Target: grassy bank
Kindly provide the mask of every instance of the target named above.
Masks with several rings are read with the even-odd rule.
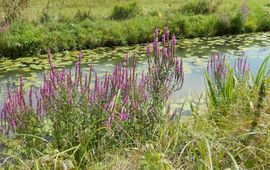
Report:
[[[206,88],[206,95],[202,97],[205,102],[203,106],[191,104],[192,115],[184,118],[179,110],[172,110],[166,105],[169,97],[174,92],[182,89],[184,76],[182,59],[175,56],[175,37],[169,38],[168,33],[165,29],[161,44],[158,41],[158,30],[156,30],[153,45],[145,47],[148,58],[148,69],[138,75],[135,57],[126,56],[125,61],[116,66],[111,74],[107,74],[103,77],[97,76],[93,67],[89,64],[89,71],[82,72],[81,65],[84,56],[79,53],[74,75],[68,70],[58,70],[54,67],[52,54],[48,51],[48,61],[50,65],[50,72],[45,75],[43,85],[37,89],[32,87],[26,95],[23,77],[20,78],[20,86],[15,90],[9,89],[0,118],[0,133],[1,143],[0,167],[12,169],[147,169],[227,169],[265,169],[269,168],[270,151],[269,132],[270,95],[269,56],[262,63],[257,75],[251,75],[248,60],[244,57],[237,58],[234,63],[230,63],[222,56],[217,54],[210,57],[205,73]],[[162,49],[162,53],[158,52]]]
[[[186,37],[190,38],[194,37],[244,33],[270,30],[270,3],[266,0],[262,0],[258,2],[248,1],[246,4],[241,1],[228,0],[224,1],[219,0],[213,1],[177,1],[173,0],[165,1],[156,0],[150,3],[141,0],[129,2],[108,0],[101,1],[92,1],[80,0],[75,2],[55,1],[30,1],[29,7],[25,9],[21,17],[14,22],[6,32],[0,34],[0,56],[16,58],[20,56],[28,56],[36,54],[45,53],[49,47],[54,53],[66,50],[83,49],[93,48],[103,46],[126,45],[151,41],[151,33],[155,28],[159,27],[169,26],[172,33],[180,37]]]

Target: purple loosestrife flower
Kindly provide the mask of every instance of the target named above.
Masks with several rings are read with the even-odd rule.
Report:
[[[41,105],[39,96],[37,91],[35,91],[36,103],[36,112],[39,116],[41,113],[40,107],[41,109],[40,105]]]
[[[111,127],[111,122],[108,120],[107,119],[104,123],[104,127],[108,128],[109,130]]]
[[[165,63],[167,61],[168,57],[168,51],[166,47],[163,47],[162,50],[162,62]]]
[[[182,58],[180,59],[177,58],[175,61],[175,74],[176,80],[181,82],[182,83],[183,83],[184,77],[183,67],[183,63]]]
[[[120,115],[120,119],[121,121],[125,121],[128,120],[128,114],[125,112],[121,112]]]
[[[164,33],[162,36],[162,44],[165,45],[166,41],[166,35]]]
[[[24,95],[23,88],[24,86],[23,77],[24,76],[20,75],[20,84],[19,95],[19,99],[21,110],[24,111],[26,106],[25,104]]]
[[[171,41],[171,44],[172,48],[175,48],[176,42],[176,38],[173,34]]]
[[[155,38],[153,44],[153,48],[155,53],[158,54],[159,52],[159,45],[158,38]]]
[[[236,76],[242,79],[245,78],[246,74],[247,75],[249,71],[249,66],[247,62],[247,57],[243,57],[243,56],[239,58],[235,61],[234,69],[235,67],[235,72]]]
[[[17,126],[17,121],[15,119],[11,119],[10,121],[10,125],[14,128],[18,127]]]
[[[226,64],[225,57],[221,57],[220,54],[216,54],[212,56],[211,55],[208,65],[208,74],[213,81],[217,84],[218,84],[222,83],[227,75],[227,73],[228,69]]]
[[[158,38],[159,34],[159,29],[155,29],[154,36],[156,38]]]

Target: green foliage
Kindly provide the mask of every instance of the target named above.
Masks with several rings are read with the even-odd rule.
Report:
[[[265,13],[267,14],[263,14],[259,16],[260,18],[258,21],[258,31],[268,31],[270,28],[270,12],[269,14]]]
[[[75,14],[74,19],[77,20],[81,21],[87,19],[94,19],[94,18],[91,14],[91,9],[90,9],[87,11],[82,11],[78,9],[77,13]]]
[[[187,4],[180,9],[180,12],[184,13],[182,14],[197,15],[201,14],[203,15],[207,15],[213,12],[215,12],[213,11],[217,8],[216,6],[212,8],[210,6],[210,1],[208,0],[200,0],[196,1],[193,1]]]
[[[26,21],[22,18],[18,18],[23,21],[15,20],[10,29],[0,34],[0,55],[4,57],[9,57],[16,58],[22,56],[29,56],[37,54],[44,54],[49,47],[55,52],[60,52],[65,50],[84,49],[94,48],[104,46],[111,46],[132,44],[149,42],[152,38],[151,32],[157,27],[170,26],[171,32],[177,36],[189,37],[214,36],[219,35],[236,34],[248,32],[265,31],[270,30],[270,20],[268,6],[263,3],[258,7],[248,2],[248,13],[247,18],[244,18],[241,9],[240,4],[233,2],[227,7],[220,1],[214,1],[203,0],[199,1],[192,1],[185,3],[183,8],[188,12],[178,12],[176,6],[174,10],[166,11],[164,6],[160,9],[156,7],[152,10],[143,9],[141,1],[131,2],[116,5],[111,15],[108,7],[104,7],[104,12],[109,12],[104,16],[95,14],[95,4],[86,4],[87,8],[70,9],[73,15],[69,16],[63,15],[68,11],[60,11],[59,14],[55,12],[55,2],[48,3],[40,9],[36,19],[32,21]],[[167,5],[171,8],[175,6]]]
[[[214,118],[221,116],[226,116],[231,110],[232,105],[241,101],[241,107],[243,113],[253,115],[253,129],[257,124],[260,111],[262,103],[264,102],[265,92],[265,86],[266,76],[269,57],[270,56],[266,57],[258,71],[256,76],[251,75],[251,79],[248,73],[241,76],[238,75],[233,72],[234,69],[228,64],[226,66],[226,71],[227,69],[226,75],[217,81],[211,77],[211,74],[205,74],[206,85],[207,87],[207,92],[206,90],[208,108],[210,109],[210,112]],[[256,109],[252,111],[251,107],[255,107],[254,106],[253,102],[257,103]],[[259,101],[253,101],[257,97]]]
[[[248,18],[245,24],[244,30],[246,31],[244,32],[255,32],[257,29],[257,25],[256,21],[252,18]]]
[[[217,17],[216,22],[214,26],[214,30],[215,30],[217,35],[235,34],[243,33],[245,30],[245,21],[241,13],[237,13],[233,15],[231,15],[227,13],[220,13]],[[249,32],[251,28],[253,30],[255,29],[251,27],[256,27],[256,25],[246,25],[247,29],[246,31]],[[247,24],[251,24],[253,23],[249,23]]]
[[[138,2],[134,2],[132,3],[128,3],[120,6],[118,5],[115,6],[111,15],[111,18],[115,20],[122,20],[134,17],[140,13],[140,9],[137,3]]]
[[[231,18],[230,25],[230,33],[234,34],[241,33],[245,30],[242,29],[244,29],[245,21],[241,13],[240,12],[238,13]]]
[[[146,151],[142,157],[141,156],[140,163],[139,163],[142,170],[161,170],[159,169],[167,170],[171,170],[173,169],[168,160],[164,159],[164,155],[161,154],[154,151]]]
[[[268,70],[267,71],[268,66],[268,62],[270,58],[270,56],[269,56],[265,58],[261,66],[260,67],[258,72],[255,78],[253,77],[255,76],[252,76],[253,82],[256,87],[262,86],[261,85],[265,79],[266,78],[266,74]]]

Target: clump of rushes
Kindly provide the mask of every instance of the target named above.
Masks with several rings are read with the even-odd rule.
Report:
[[[230,105],[234,103],[240,99],[247,102],[243,105],[245,112],[251,112],[250,103],[256,92],[263,87],[269,56],[264,60],[256,76],[254,76],[250,73],[249,66],[247,61],[247,57],[243,56],[236,59],[232,67],[225,57],[218,54],[214,54],[216,55],[211,56],[208,62],[207,71],[205,75],[207,88],[207,103],[210,109],[212,109],[215,111],[219,110],[218,112],[223,115],[226,115],[230,108]],[[244,95],[239,96],[240,91],[244,91]],[[263,100],[259,97],[260,103]]]
[[[214,54],[216,55],[211,56],[208,62],[207,71],[205,75],[208,89],[207,91],[208,101],[210,108],[222,108],[224,115],[230,104],[234,102],[236,98],[237,93],[235,93],[236,87],[240,84],[246,89],[249,76],[249,66],[247,62],[247,57],[241,57],[236,59],[233,67],[229,64],[225,57],[218,54]]]
[[[148,60],[148,74],[149,78],[148,89],[152,99],[152,106],[150,112],[156,113],[157,109],[162,109],[164,105],[167,101],[169,97],[173,92],[181,89],[183,84],[184,79],[183,64],[182,58],[177,57],[175,56],[176,40],[175,36],[170,37],[168,28],[166,26],[161,38],[161,45],[159,42],[159,31],[160,30],[156,29],[154,35],[154,40],[152,44],[152,49],[149,43],[146,48]],[[153,116],[156,117],[155,113]]]

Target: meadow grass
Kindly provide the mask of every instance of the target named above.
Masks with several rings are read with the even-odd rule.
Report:
[[[171,32],[177,36],[190,38],[195,37],[235,34],[270,30],[270,6],[268,0],[252,1],[247,1],[245,6],[245,1],[224,0],[204,1],[198,1],[192,0],[188,1],[178,0],[170,0],[166,1],[156,0],[150,2],[142,0],[132,1],[113,0],[91,1],[84,0],[72,1],[30,1],[29,7],[25,9],[20,17],[11,25],[9,29],[0,34],[0,56],[16,58],[20,56],[27,56],[46,53],[47,49],[51,48],[53,52],[58,52],[66,50],[85,49],[106,46],[114,46],[148,42],[151,40],[150,33],[156,28],[167,26],[171,27]],[[117,12],[121,19],[113,17]]]

